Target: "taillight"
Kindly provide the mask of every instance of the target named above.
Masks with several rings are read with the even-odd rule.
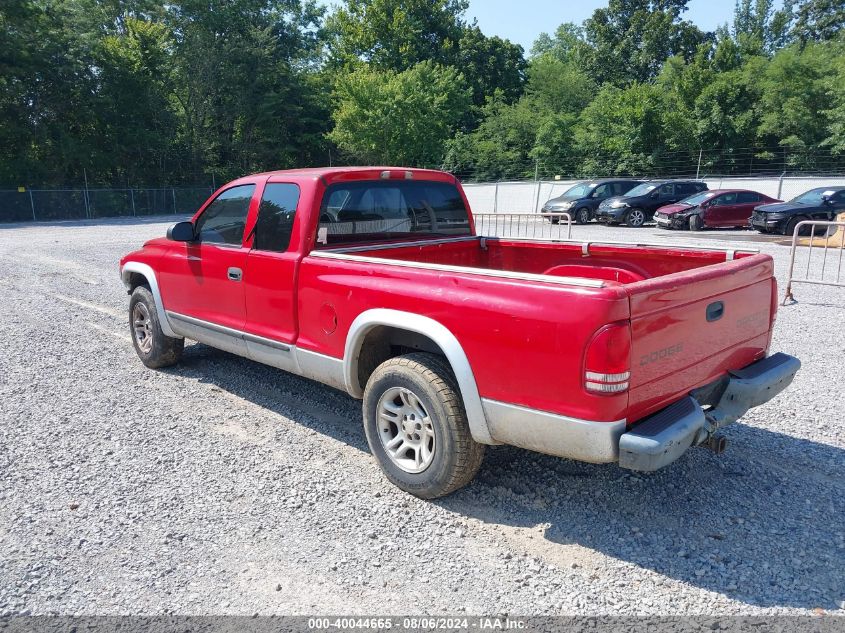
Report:
[[[626,391],[629,387],[631,360],[631,337],[629,323],[624,323],[607,325],[598,330],[589,343],[585,357],[584,370],[584,384],[587,391],[600,394],[614,394]]]

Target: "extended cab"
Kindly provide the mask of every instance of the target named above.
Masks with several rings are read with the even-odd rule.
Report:
[[[130,294],[130,326],[135,349],[146,366],[162,367],[179,361],[185,337],[328,384],[363,400],[364,429],[371,449],[388,478],[402,489],[427,499],[447,494],[471,481],[481,462],[485,445],[506,443],[562,457],[647,471],[667,465],[696,444],[721,450],[725,443],[717,430],[788,387],[801,363],[785,353],[768,356],[777,297],[772,258],[752,251],[571,241],[550,242],[477,236],[464,192],[455,177],[438,171],[384,167],[291,170],[253,175],[225,185],[188,221],[172,225],[166,237],[152,240],[120,260],[120,274]]]

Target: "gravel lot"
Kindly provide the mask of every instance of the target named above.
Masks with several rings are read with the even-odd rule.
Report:
[[[117,275],[117,258],[163,232],[170,219],[145,220],[0,227],[0,614],[350,614],[764,614],[845,611],[845,418],[843,414],[845,289],[797,287],[797,304],[781,309],[772,348],[799,356],[805,365],[788,391],[726,431],[732,445],[722,457],[697,449],[660,473],[638,477],[611,465],[591,466],[506,447],[490,448],[476,483],[448,498],[431,504],[405,495],[388,484],[367,451],[358,402],[330,388],[198,344],[187,346],[183,363],[168,371],[145,370],[131,347],[127,322],[128,298]],[[759,248],[776,257],[779,280],[785,277],[789,248],[739,231],[671,236],[654,228],[633,229],[592,226],[574,228],[574,237],[696,242]]]

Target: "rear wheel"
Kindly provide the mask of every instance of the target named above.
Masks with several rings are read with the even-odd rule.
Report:
[[[700,215],[691,215],[688,221],[690,231],[698,231],[702,230],[703,226],[703,221]]]
[[[575,219],[577,224],[586,224],[590,222],[590,210],[587,208],[582,208],[577,210],[575,214]]]
[[[363,408],[365,431],[370,449],[388,479],[399,488],[421,498],[431,499],[447,495],[468,484],[478,471],[484,455],[484,446],[473,441],[457,384],[449,365],[442,357],[425,353],[413,353],[384,361],[372,374],[365,389]]]
[[[184,346],[184,339],[166,336],[162,331],[152,292],[145,286],[139,286],[132,292],[129,309],[130,319],[130,331],[135,350],[144,365],[150,368],[161,368],[175,364],[180,360]]]
[[[641,227],[645,224],[646,218],[645,212],[642,209],[636,208],[629,210],[625,218],[625,222],[628,226],[637,228]]]

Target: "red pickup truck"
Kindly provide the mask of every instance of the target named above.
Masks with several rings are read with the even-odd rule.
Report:
[[[344,168],[275,171],[241,178],[216,191],[189,222],[181,222],[120,261],[121,276],[130,294],[130,327],[135,348],[144,365],[155,368],[177,363],[187,338],[328,384],[363,400],[363,420],[369,446],[387,477],[403,490],[428,499],[448,494],[471,481],[480,465],[485,445],[508,444],[562,457],[644,471],[655,470],[679,458],[691,446],[702,445],[720,452],[726,441],[717,431],[789,386],[801,362],[783,353],[768,355],[777,301],[772,258],[751,251],[579,241],[538,241],[477,236],[462,186],[453,176],[438,171],[398,168]]]

